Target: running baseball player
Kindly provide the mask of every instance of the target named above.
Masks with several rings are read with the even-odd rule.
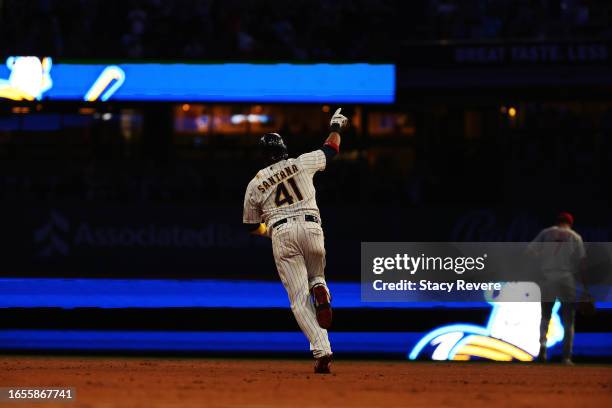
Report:
[[[327,331],[332,323],[331,297],[327,287],[324,273],[325,259],[324,236],[313,183],[314,174],[325,169],[328,162],[338,153],[341,140],[340,132],[347,126],[348,121],[339,108],[331,118],[329,135],[321,149],[306,153],[296,158],[288,158],[287,147],[281,136],[276,133],[264,134],[259,143],[264,152],[267,163],[249,183],[245,193],[243,221],[251,233],[271,237],[273,254],[280,279],[288,294],[292,310],[300,328],[308,339],[315,361],[314,372],[323,374],[330,372],[332,353]]]
[[[586,292],[588,293],[584,279],[584,270],[586,253],[581,236],[572,229],[574,218],[570,213],[562,212],[557,216],[557,223],[552,226],[541,231],[529,245],[528,251],[539,258],[542,278],[539,283],[541,295],[540,351],[537,360],[544,363],[547,359],[547,333],[555,300],[559,299],[561,303],[561,318],[564,329],[563,350],[563,363],[571,365],[574,330],[576,292],[575,273],[579,273]]]

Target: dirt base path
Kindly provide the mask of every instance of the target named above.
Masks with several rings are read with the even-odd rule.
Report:
[[[123,358],[117,357],[48,357],[0,356],[0,387],[15,386],[23,388],[39,386],[76,387],[76,400],[70,403],[3,402],[0,406],[19,408],[34,407],[95,408],[118,407],[330,407],[497,407],[612,407],[612,366],[580,365],[573,366],[526,364],[378,362],[370,361],[336,361],[331,375],[313,375],[311,362],[304,360]]]

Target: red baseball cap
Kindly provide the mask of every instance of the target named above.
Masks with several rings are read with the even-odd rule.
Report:
[[[574,221],[574,218],[572,214],[568,212],[560,212],[557,217],[558,222],[564,222],[570,225],[570,226],[573,225]]]

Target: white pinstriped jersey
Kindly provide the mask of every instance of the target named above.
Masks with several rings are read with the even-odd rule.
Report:
[[[303,214],[309,214],[319,216],[319,211],[316,201],[316,193],[313,182],[314,173],[326,169],[326,156],[321,149],[301,155],[296,159],[292,158],[278,162],[259,171],[255,177],[251,180],[246,190],[244,202],[243,222],[251,224],[263,222],[270,226],[277,221],[292,216]]]

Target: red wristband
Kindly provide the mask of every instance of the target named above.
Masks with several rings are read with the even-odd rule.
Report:
[[[332,149],[336,151],[336,153],[339,153],[339,145],[335,143],[331,142],[326,142],[324,145],[324,146],[328,146],[332,148]]]

